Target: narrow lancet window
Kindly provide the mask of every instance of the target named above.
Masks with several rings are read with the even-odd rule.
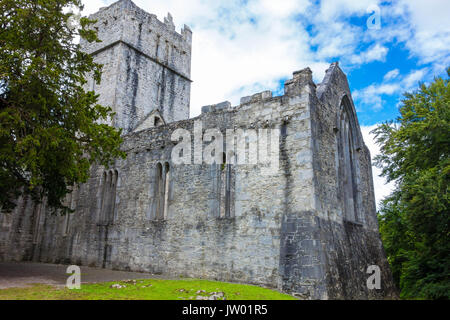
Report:
[[[355,129],[350,117],[349,107],[343,103],[340,119],[338,135],[339,170],[338,172],[339,176],[340,186],[341,201],[345,219],[349,221],[357,222],[359,221],[358,206],[359,193],[358,192],[358,171],[356,151],[354,140]]]
[[[11,212],[11,213],[2,212],[2,208],[0,205],[0,227],[4,229],[9,230],[11,227],[12,223],[12,219],[13,215],[18,209],[14,209],[14,213]]]
[[[168,163],[165,163],[164,170],[165,177],[164,175],[164,205],[163,218],[164,220],[167,219],[169,203],[169,197],[170,177],[170,167]]]
[[[169,205],[170,178],[170,166],[167,162],[163,165],[159,162],[156,167],[155,192],[155,212],[154,216],[155,220],[165,220],[167,217]]]
[[[41,214],[43,210],[43,204],[41,203],[39,204],[35,204],[34,209],[34,221],[33,240],[33,244],[37,244],[39,239],[40,233],[41,223]]]
[[[103,225],[109,225],[114,223],[115,217],[115,209],[116,193],[118,178],[118,170],[113,171],[105,172],[103,176],[102,196],[101,207],[99,218],[99,223]]]
[[[76,210],[76,205],[78,197],[78,188],[79,187],[76,186],[72,187],[71,193],[66,196],[66,198],[65,205],[72,211]],[[70,226],[72,215],[72,213],[66,213],[64,220],[63,231],[63,235],[65,236],[69,234]]]
[[[227,162],[227,158],[226,153],[223,152],[222,163],[219,167],[220,171],[218,175],[219,181],[219,206],[220,210],[219,214],[220,218],[227,218],[232,217],[232,207],[231,203],[232,193],[232,167],[231,163]]]
[[[154,215],[156,220],[160,219],[161,213],[162,202],[163,186],[163,170],[162,165],[158,162],[156,169],[155,193],[156,206],[155,211],[155,215]]]

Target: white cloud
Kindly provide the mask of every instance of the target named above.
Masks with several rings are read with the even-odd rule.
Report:
[[[402,83],[405,90],[409,90],[413,88],[418,86],[419,82],[423,79],[429,70],[427,68],[423,68],[423,69],[413,71],[405,77]]]
[[[388,48],[379,44],[376,44],[370,48],[366,51],[361,53],[358,55],[353,55],[351,59],[351,62],[357,64],[363,64],[375,61],[385,61],[387,54],[389,50]]]
[[[358,27],[350,25],[340,21],[328,21],[330,22],[323,23],[317,22],[314,26],[315,31],[317,31],[310,40],[311,44],[317,46],[317,50],[316,54],[318,58],[322,60],[339,57],[353,56],[357,50],[357,47],[360,41],[360,34],[362,33],[362,29]]]
[[[386,74],[383,79],[385,81],[387,81],[397,78],[399,74],[400,74],[399,69],[395,69],[393,70],[392,70],[387,73]]]
[[[366,14],[366,11],[370,6],[378,4],[381,1],[377,0],[322,0],[320,6],[320,13],[318,19],[324,21],[328,21],[335,20],[341,17],[345,16],[354,15],[361,16]]]
[[[449,21],[450,3],[448,0],[435,0],[431,1],[415,0],[400,0],[398,6],[405,6],[405,11],[409,14],[410,24],[411,28],[415,31],[412,38],[406,42],[411,52],[415,54],[425,62],[430,62],[435,61],[441,58],[448,60],[450,37],[450,25]]]
[[[352,95],[355,101],[356,101],[363,105],[369,106],[374,112],[383,109],[383,102],[382,95],[401,95],[406,92],[411,91],[417,87],[420,80],[425,78],[431,71],[427,68],[422,68],[424,69],[414,70],[404,76],[399,75],[399,70],[395,69],[387,73],[384,77],[384,83],[372,84],[365,88],[359,90],[355,90]]]
[[[109,3],[115,2],[113,1],[93,0],[87,0],[83,1],[84,8],[83,11],[83,15],[88,15],[92,14],[96,12],[102,7],[103,7]]]
[[[250,4],[251,11],[256,13],[263,14],[271,13],[271,15],[276,16],[281,18],[291,16],[296,14],[303,13],[307,12],[307,9],[312,5],[310,0],[285,0],[281,1],[265,0],[258,1],[251,1]]]
[[[400,85],[396,83],[392,83],[390,84],[373,84],[361,90],[355,90],[352,95],[355,101],[357,101],[361,104],[369,106],[374,111],[379,111],[383,109],[383,102],[382,95],[391,95],[395,93],[400,93]]]
[[[403,92],[414,86],[421,77],[437,71],[442,71],[450,61],[448,46],[450,42],[450,26],[447,13],[450,9],[450,1],[444,0],[425,1],[413,0],[388,1],[374,0],[323,0],[319,2],[311,0],[285,0],[281,1],[265,0],[218,0],[214,1],[198,0],[134,0],[136,4],[145,10],[155,14],[162,20],[168,11],[172,13],[179,31],[185,23],[193,29],[193,41],[191,115],[198,115],[201,106],[227,100],[237,105],[241,96],[248,95],[264,90],[279,90],[280,79],[290,78],[293,71],[311,66],[315,82],[321,82],[326,69],[333,60],[340,60],[342,68],[348,72],[365,64],[375,61],[385,61],[389,52],[389,46],[394,42],[401,43],[424,63],[431,62],[430,69],[420,68],[406,77],[401,77],[398,70],[385,75],[384,84],[374,84],[355,93],[363,102],[372,105],[374,110],[380,110],[383,104],[382,95],[390,95]],[[381,5],[381,30],[368,30],[365,23],[352,24],[347,20],[351,17],[368,18],[367,8],[375,4]],[[103,6],[111,4],[115,0],[83,0],[87,12],[91,13]]]

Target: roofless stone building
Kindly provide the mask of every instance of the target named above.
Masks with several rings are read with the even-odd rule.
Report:
[[[200,116],[189,120],[192,31],[186,26],[177,34],[170,14],[163,23],[128,0],[121,0],[93,15],[101,43],[83,43],[84,49],[105,66],[101,86],[89,81],[88,88],[100,94],[100,104],[111,106],[116,113],[113,125],[124,129],[123,150],[128,154],[125,160],[117,160],[112,168],[92,167],[90,182],[74,188],[66,202],[76,213],[64,216],[49,215],[44,204],[35,204],[29,199],[19,199],[15,213],[0,215],[0,260],[64,263],[98,267],[256,284],[277,288],[304,298],[321,299],[383,298],[395,295],[392,279],[379,236],[369,150],[364,144],[346,76],[335,62],[330,66],[322,83],[314,84],[310,68],[295,72],[291,80],[286,81],[284,95],[274,97],[269,91],[242,98],[239,106],[232,106],[227,102],[204,107]],[[215,141],[235,140],[244,150],[239,157],[229,150],[219,154],[213,152],[216,162],[208,164],[201,161],[205,154],[197,152],[187,155],[189,150],[207,150],[210,129],[216,130]],[[237,157],[258,160],[267,145],[277,157],[276,169],[267,175],[266,166],[253,162],[236,164]],[[176,164],[172,155],[182,140],[172,138],[176,130],[193,133],[181,155],[193,162],[189,164]],[[381,290],[369,290],[367,268],[375,264],[381,268]],[[270,130],[276,133],[269,141],[267,134]]]

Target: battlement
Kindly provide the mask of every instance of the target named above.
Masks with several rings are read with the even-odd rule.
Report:
[[[87,87],[100,95],[99,103],[110,106],[116,114],[112,122],[114,126],[124,129],[124,133],[131,132],[139,127],[150,114],[157,111],[167,123],[182,120],[189,118],[191,61],[192,31],[188,26],[184,26],[180,33],[176,32],[174,22],[170,13],[161,22],[154,14],[148,13],[134,4],[131,0],[120,0],[90,16],[90,19],[97,21],[92,27],[97,31],[100,42],[89,43],[85,41],[81,42],[82,49],[93,56],[95,61],[103,66],[101,84],[96,84],[92,78],[88,80]]]
[[[240,100],[240,103],[241,105],[249,103],[254,103],[269,99],[273,98],[271,97],[273,96],[271,91],[265,91],[258,93],[254,94],[251,96],[242,97]]]
[[[89,18],[98,21],[92,26],[98,33],[98,38],[103,41],[99,43],[89,43],[83,40],[81,43],[83,50],[91,54],[95,55],[119,43],[123,43],[135,49],[144,55],[172,69],[187,79],[190,79],[191,69],[191,59],[192,31],[186,24],[178,34],[175,29],[175,25],[172,17],[170,13],[161,21],[153,14],[147,12],[136,5],[130,0],[121,0],[109,6],[101,8],[97,13],[91,15]]]
[[[293,72],[293,78],[286,81],[285,84],[284,96],[300,95],[303,87],[307,85],[312,85],[315,89],[316,85],[312,79],[312,72],[310,68],[306,68],[301,70]],[[266,90],[249,96],[241,97],[239,106],[241,106],[268,101],[276,98],[271,91]],[[202,107],[202,114],[211,112],[232,110],[231,102],[226,101],[218,104],[213,105],[209,105]]]
[[[220,111],[226,111],[231,109],[232,107],[230,102],[229,101],[225,101],[214,105],[210,105],[204,106],[202,108],[202,114],[204,113]]]

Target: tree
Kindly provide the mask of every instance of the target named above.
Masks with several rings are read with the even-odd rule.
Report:
[[[101,73],[101,65],[94,63],[93,58],[80,50],[80,46],[75,40],[77,36],[90,42],[99,41],[96,32],[89,28],[95,22],[84,17],[80,19],[78,28],[74,28],[68,21],[74,14],[68,11],[75,8],[82,10],[81,0],[0,0],[0,209],[10,211],[15,207],[15,200],[22,196],[31,196],[33,200],[40,202],[45,199],[51,209],[68,209],[62,204],[72,185],[87,182],[90,168],[94,163],[110,166],[115,158],[125,156],[119,149],[121,142],[121,131],[103,123],[113,116],[112,110],[97,103],[98,97],[95,93],[84,89],[87,75],[93,74],[96,82],[100,83]]]
[[[437,78],[429,85],[422,84],[416,92],[405,94],[400,109],[400,115],[395,123],[391,122],[382,124],[373,131],[381,148],[381,154],[375,158],[376,163],[382,170],[382,174],[387,180],[396,182],[396,189],[383,203],[379,217],[382,238],[394,277],[401,290],[401,297],[435,299],[450,297],[450,220],[449,190],[450,170],[450,97],[449,78],[445,79]],[[446,72],[450,78],[450,67]]]

